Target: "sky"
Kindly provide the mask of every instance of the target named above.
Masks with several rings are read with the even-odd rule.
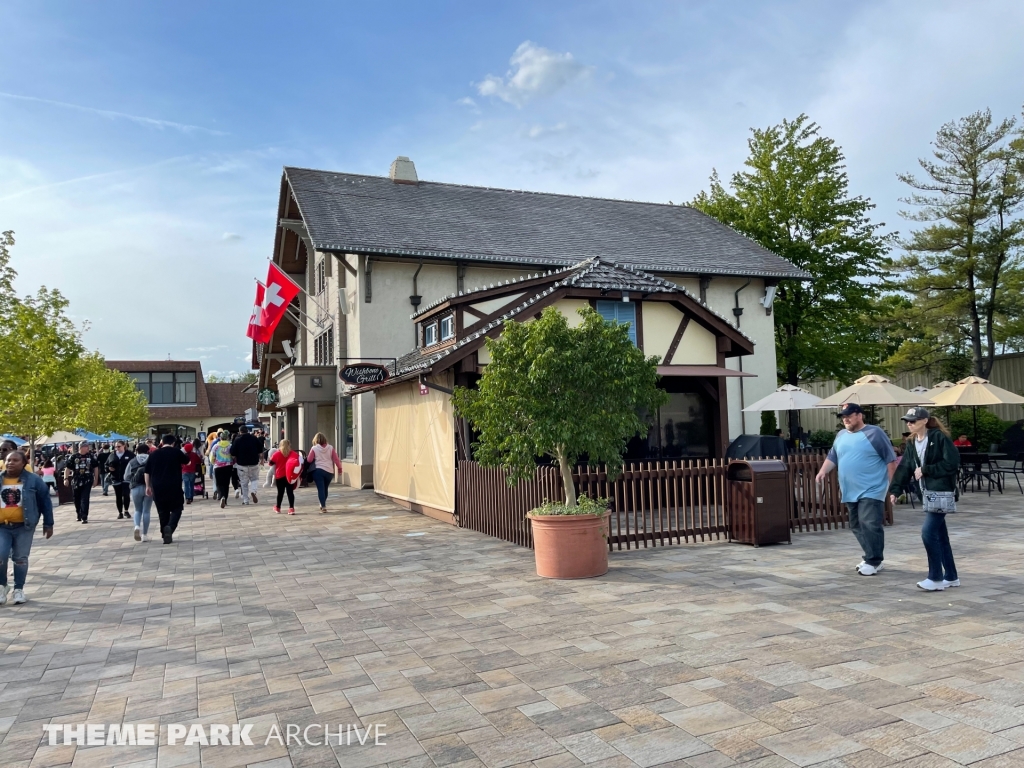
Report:
[[[845,150],[851,191],[876,203],[875,219],[905,234],[897,172],[913,171],[941,124],[988,107],[998,118],[1020,116],[1024,98],[1024,3],[920,1],[588,2],[263,2],[4,0],[0,13],[0,230],[14,229],[18,292],[33,292],[41,283],[64,292],[90,346],[111,359],[200,359],[207,374],[247,371],[252,347],[244,334],[253,299],[253,278],[264,274],[272,250],[281,168],[288,165],[384,176],[396,155],[411,156],[422,180],[665,202],[685,202],[706,187],[713,168],[726,178],[743,166],[749,132],[805,113]]]

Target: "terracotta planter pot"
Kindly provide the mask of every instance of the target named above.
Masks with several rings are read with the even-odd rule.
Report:
[[[596,577],[605,574],[608,569],[608,512],[598,515],[529,515],[531,522],[537,572],[540,577],[559,579],[572,579]]]

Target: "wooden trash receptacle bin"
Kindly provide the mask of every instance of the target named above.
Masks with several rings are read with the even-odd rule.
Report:
[[[745,460],[729,463],[727,475],[729,488],[729,540],[759,546],[763,544],[791,543],[790,518],[792,505],[788,471],[784,462],[777,460]]]

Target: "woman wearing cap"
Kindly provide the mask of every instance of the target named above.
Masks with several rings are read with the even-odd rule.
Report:
[[[960,462],[960,456],[949,435],[948,429],[925,409],[918,407],[910,409],[902,419],[907,425],[911,433],[909,443],[890,485],[890,495],[892,502],[916,479],[920,484],[924,501],[925,517],[922,528],[922,538],[928,558],[928,577],[917,584],[922,590],[933,591],[960,586],[946,524],[946,513],[955,512],[956,481]]]

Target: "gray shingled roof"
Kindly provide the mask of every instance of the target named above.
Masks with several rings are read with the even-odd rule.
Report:
[[[399,378],[418,371],[427,370],[442,359],[488,333],[508,320],[528,310],[543,298],[563,287],[594,288],[645,292],[673,292],[691,296],[686,290],[675,284],[626,265],[609,262],[596,258],[591,258],[571,267],[552,273],[553,283],[542,288],[532,295],[523,297],[521,302],[501,316],[450,346],[431,354],[425,354],[418,348],[399,358],[391,369],[393,377]],[[706,310],[728,323],[726,319],[705,306]],[[433,303],[432,307],[456,296],[450,296]],[[750,340],[741,330],[734,330]],[[485,290],[496,287],[492,285],[478,290]],[[518,280],[507,283],[511,288]],[[470,291],[459,295],[476,292]]]
[[[285,172],[315,250],[551,266],[571,265],[595,256],[651,271],[682,274],[733,275],[806,279],[807,273],[716,220],[690,207],[427,182],[399,185],[388,178],[286,167]]]

